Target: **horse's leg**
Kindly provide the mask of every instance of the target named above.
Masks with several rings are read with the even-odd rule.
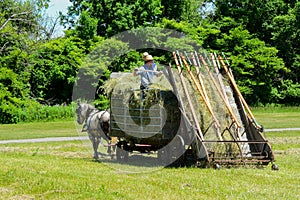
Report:
[[[90,133],[89,137],[92,143],[94,152],[94,158],[97,159],[99,158],[97,150],[98,150],[99,141],[96,137],[91,134]]]
[[[101,138],[100,138],[96,136],[95,139],[96,143],[95,141],[95,149],[94,150],[98,157],[98,148],[100,141],[101,143]]]

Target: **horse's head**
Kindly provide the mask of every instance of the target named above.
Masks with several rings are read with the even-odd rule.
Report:
[[[94,108],[90,105],[85,103],[78,103],[78,105],[76,111],[77,117],[77,121],[79,124],[83,124],[83,123]]]

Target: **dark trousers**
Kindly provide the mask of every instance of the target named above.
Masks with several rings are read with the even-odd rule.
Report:
[[[148,88],[148,86],[143,86],[141,83],[140,87],[141,93],[140,95],[141,99],[145,99],[146,95],[144,90],[147,90]]]
[[[143,86],[141,83],[140,88],[142,90],[148,89],[148,86]]]

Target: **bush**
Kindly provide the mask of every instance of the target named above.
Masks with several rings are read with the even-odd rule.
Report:
[[[57,105],[53,106],[43,105],[36,102],[33,103],[33,104],[26,106],[20,115],[20,118],[22,122],[42,121],[51,121],[61,119],[67,119],[73,117],[72,106],[73,105]]]
[[[51,121],[61,119],[67,119],[73,117],[72,104],[68,105],[60,105],[50,106],[41,104],[33,100],[26,100],[24,101],[6,102],[2,102],[0,106],[0,123],[5,124],[17,123],[22,122],[45,121]]]
[[[14,123],[18,123],[19,121],[18,115],[19,109],[17,105],[20,100],[17,98],[9,98],[9,100],[3,98],[0,104],[0,123],[3,124]]]

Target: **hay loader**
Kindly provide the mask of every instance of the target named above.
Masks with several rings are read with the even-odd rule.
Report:
[[[165,69],[163,78],[159,79],[154,86],[143,92],[136,88],[137,84],[136,79],[132,85],[126,86],[125,82],[130,82],[133,78],[132,73],[113,73],[111,78],[118,77],[119,86],[115,87],[111,95],[110,109],[111,115],[110,136],[118,138],[116,155],[119,162],[130,162],[130,155],[134,152],[146,153],[155,152],[159,164],[166,166],[187,166],[210,167],[250,165],[263,166],[272,163],[272,169],[278,170],[272,149],[264,134],[263,127],[257,123],[250,109],[238,88],[224,54],[220,55],[214,53],[180,52],[173,52],[174,64],[170,63]]]

